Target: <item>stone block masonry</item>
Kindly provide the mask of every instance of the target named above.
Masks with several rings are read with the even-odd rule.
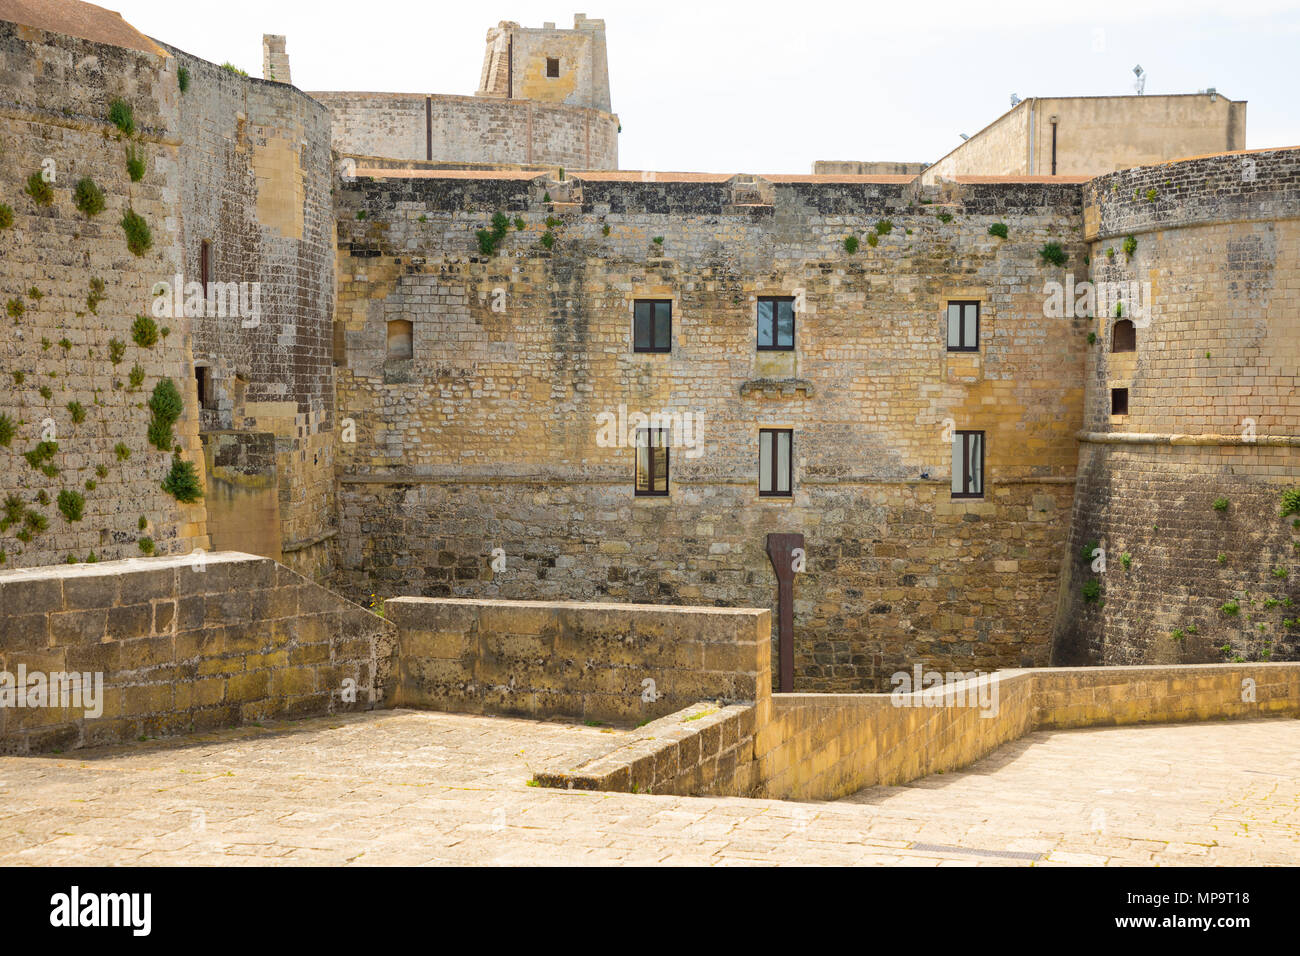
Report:
[[[775,607],[775,582],[763,544],[770,532],[804,532],[809,560],[795,587],[796,689],[823,691],[883,690],[891,673],[921,661],[964,670],[1045,664],[1070,507],[1084,388],[1085,320],[1043,318],[1042,285],[1060,271],[1042,265],[1039,248],[1062,242],[1082,268],[1078,184],[1023,184],[920,194],[904,183],[783,177],[757,183],[702,175],[651,181],[616,173],[565,180],[425,176],[387,179],[378,171],[339,192],[338,414],[356,421],[357,443],[339,447],[339,586],[345,593]],[[636,497],[633,488],[633,447],[601,445],[597,415],[627,411],[689,413],[702,423],[698,449],[672,449],[668,497]],[[986,431],[988,490],[983,500],[952,499],[950,428]],[[769,427],[794,429],[794,493],[786,498],[759,496],[759,429]],[[793,351],[756,350],[757,298],[800,296]],[[668,299],[672,309],[672,350],[658,354],[633,352],[632,302]],[[950,299],[981,302],[980,352],[948,352],[943,334]],[[516,219],[495,256],[480,255],[475,237],[498,209]],[[412,357],[400,369],[387,358],[388,322],[413,325]],[[1011,224],[1006,241],[988,233],[999,220]],[[550,206],[564,186],[573,203]]]
[[[1085,185],[1084,224],[1090,247],[1092,280],[1140,290],[1140,300],[1094,319],[1095,346],[1087,351],[1085,404],[1078,479],[1053,660],[1061,664],[1189,663],[1229,660],[1296,660],[1300,655],[1299,537],[1295,515],[1282,516],[1282,494],[1300,482],[1300,403],[1296,400],[1300,359],[1300,149],[1282,149],[1227,154],[1116,172]],[[1134,347],[1117,350],[1116,329],[1131,323]],[[1095,545],[1105,549],[1105,569],[1082,558]],[[1125,413],[1114,415],[1110,400],[1115,389],[1125,390]]]
[[[154,283],[178,272],[181,245],[175,199],[180,187],[174,130],[179,96],[175,61],[167,56],[23,27],[0,20],[0,60],[6,80],[0,87],[0,202],[13,210],[13,225],[0,231],[0,411],[14,432],[0,447],[0,498],[13,508],[0,523],[0,569],[46,565],[65,561],[140,556],[142,539],[160,554],[209,547],[203,501],[183,505],[160,488],[172,461],[172,449],[158,450],[146,439],[151,414],[145,405],[155,384],[168,377],[177,384],[186,407],[173,432],[185,460],[200,461],[197,403],[192,384],[188,319],[156,321],[153,337],[133,337],[135,316],[149,313]],[[148,224],[153,244],[140,256],[131,254],[120,222],[131,210]],[[90,215],[76,208],[73,192],[81,180],[90,178],[103,194],[103,210]],[[108,118],[115,99],[131,105],[135,132],[127,138]],[[41,205],[27,192],[29,178],[47,176],[51,202]],[[143,177],[132,182],[127,167],[128,146],[145,160]],[[57,509],[60,493],[85,499],[81,511]],[[23,460],[45,442],[52,455],[42,463]]]
[[[402,597],[385,602],[385,615],[398,629],[400,667],[389,705],[537,717],[563,716],[607,722],[634,723],[668,714],[705,699],[753,702],[769,685],[769,613],[763,610],[546,602],[487,601]]]
[[[102,713],[88,717],[84,706],[0,707],[0,752],[29,753],[80,748],[146,737],[161,737],[277,718],[297,718],[380,707],[390,691],[395,641],[393,625],[268,559],[230,552],[202,556],[141,559],[0,573],[0,674],[16,675],[99,674],[102,680]]]

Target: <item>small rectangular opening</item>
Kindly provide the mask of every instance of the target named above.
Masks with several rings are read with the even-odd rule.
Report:
[[[1127,415],[1129,402],[1129,390],[1126,388],[1111,388],[1111,415]]]
[[[195,366],[194,370],[196,382],[197,395],[200,407],[204,409],[210,409],[214,407],[211,394],[212,386],[209,367],[203,366]]]
[[[546,77],[553,78],[559,77],[560,73],[560,62],[559,58],[554,58],[548,57],[546,60]]]

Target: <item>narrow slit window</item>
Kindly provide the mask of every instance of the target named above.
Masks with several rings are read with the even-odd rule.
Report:
[[[984,441],[985,433],[981,431],[959,431],[954,433],[952,449],[952,498],[982,498],[984,494],[983,484],[984,470]]]
[[[757,350],[789,351],[794,349],[795,322],[793,297],[763,297],[758,299],[757,314]]]
[[[1129,406],[1129,390],[1126,388],[1111,388],[1111,415],[1127,415]]]
[[[213,391],[210,368],[206,366],[196,365],[194,369],[196,384],[197,395],[200,407],[204,409],[211,409],[215,407],[213,399]]]
[[[979,333],[980,305],[978,301],[949,301],[947,311],[947,351],[978,351]]]
[[[671,353],[672,317],[672,304],[670,300],[636,300],[634,307],[634,352]]]
[[[208,240],[202,240],[200,246],[199,266],[200,276],[200,281],[205,299],[212,279],[212,262],[211,245]]]
[[[761,429],[759,435],[759,496],[788,497],[792,495],[792,437],[793,433],[791,429]]]
[[[636,439],[636,459],[635,494],[647,496],[667,496],[669,492],[669,457],[670,429],[638,429]]]

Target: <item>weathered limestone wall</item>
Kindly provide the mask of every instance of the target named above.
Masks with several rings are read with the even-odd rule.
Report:
[[[172,462],[171,450],[156,450],[145,438],[151,414],[144,404],[160,379],[174,379],[186,406],[173,431],[183,459],[200,462],[197,404],[192,382],[190,322],[184,318],[157,322],[165,332],[146,348],[132,340],[134,317],[150,312],[153,284],[176,273],[182,255],[177,199],[181,183],[176,132],[179,97],[176,61],[164,54],[93,42],[0,21],[0,72],[7,78],[0,90],[0,202],[12,209],[13,225],[0,230],[0,301],[6,309],[0,338],[0,413],[12,428],[0,427],[0,494],[7,506],[0,520],[0,567],[27,567],[77,560],[139,556],[141,539],[148,538],[159,553],[181,553],[208,545],[203,502],[180,504],[159,487]],[[152,245],[139,258],[128,249],[121,219],[129,209],[146,220]],[[87,176],[103,191],[104,210],[91,216],[77,210],[73,190]],[[110,103],[119,98],[133,107],[135,134],[128,139],[109,121]],[[24,192],[30,175],[50,172],[51,205],[39,205]],[[84,514],[70,521],[56,506],[60,493],[84,496]],[[32,465],[22,458],[47,439],[58,444],[51,460]],[[133,183],[126,171],[128,146],[145,160],[143,178]]]
[[[755,704],[723,704],[704,701],[644,725],[609,749],[591,754],[572,767],[554,767],[535,773],[538,785],[561,789],[596,790],[640,793],[726,796],[751,793],[756,783],[758,767],[754,759],[756,708]]]
[[[559,195],[556,181],[438,179],[359,181],[339,195],[339,415],[356,421],[357,443],[340,446],[339,586],[347,593],[706,604],[775,608],[775,580],[763,546],[768,532],[804,532],[809,562],[796,584],[797,689],[872,690],[919,661],[969,670],[1046,663],[1082,417],[1085,322],[1042,318],[1043,242],[1061,241],[1079,262],[1077,185],[968,186],[951,203],[926,205],[904,185],[868,182],[831,184],[790,179],[757,187],[723,181],[566,181],[575,204],[546,206],[543,194]],[[633,448],[601,446],[597,415],[633,411],[689,413],[702,423],[698,456],[674,449],[669,498],[633,496]],[[947,426],[988,430],[988,491],[983,501],[952,500]],[[758,428],[795,428],[795,494],[786,500],[757,496]],[[756,296],[804,293],[794,353],[755,351]],[[644,297],[674,301],[672,354],[632,353],[631,301]],[[977,298],[983,307],[980,353],[947,353],[943,337],[946,301]],[[498,209],[524,220],[493,258],[479,255],[474,236]],[[414,360],[387,362],[385,325],[395,319],[414,323]],[[884,219],[893,225],[873,249],[864,239]],[[998,220],[1010,223],[1006,241],[987,233]],[[863,241],[854,255],[842,243],[851,232]],[[557,239],[551,252],[538,243],[548,230]],[[497,547],[504,551],[504,569],[490,568]],[[767,190],[769,205],[742,204]]]
[[[914,706],[897,706],[888,695],[772,695],[768,721],[760,704],[755,748],[760,783],[752,795],[788,799],[835,799],[869,786],[898,785],[926,775],[966,767],[1006,743],[1034,730],[1300,714],[1300,664],[1252,664],[1114,668],[1058,668],[1003,672],[997,676],[997,707],[989,713],[979,706],[924,706],[924,691],[900,696]],[[967,691],[991,678],[965,682]]]
[[[187,556],[0,572],[0,671],[16,679],[21,666],[27,676],[74,672],[102,675],[102,714],[87,717],[85,707],[0,707],[0,752],[22,753],[75,748],[204,730],[275,718],[295,718],[374,708],[385,700],[393,667],[394,626],[268,559],[230,552],[205,555],[201,563]]]
[[[1300,616],[1295,610],[1296,531],[1290,517],[1280,518],[1281,492],[1296,485],[1300,467],[1300,403],[1295,396],[1300,348],[1300,149],[1228,155],[1121,172],[1087,185],[1085,210],[1094,282],[1149,283],[1149,312],[1140,315],[1133,306],[1147,304],[1141,285],[1138,304],[1126,296],[1124,316],[1099,315],[1094,326],[1098,343],[1088,351],[1088,390],[1072,538],[1062,597],[1055,658],[1058,663],[1135,663],[1297,659]],[[1136,323],[1136,352],[1113,352],[1114,328],[1122,320]],[[1106,549],[1106,570],[1095,572],[1081,554],[1093,541]],[[1111,388],[1128,389],[1128,415],[1110,415]],[[1082,590],[1091,580],[1101,589],[1090,601]],[[1132,256],[1123,251],[1127,235],[1137,240]]]
[[[770,625],[766,611],[746,609],[678,608],[637,605],[451,600],[406,597],[385,602],[385,616],[397,627],[400,670],[388,705],[536,717],[566,716],[590,720],[630,723],[656,718],[703,700],[754,701],[770,684],[768,645]]]
[[[258,284],[260,315],[214,310],[193,319],[195,361],[208,366],[208,399],[202,413],[203,431],[236,430],[274,436],[279,521],[274,546],[258,550],[318,579],[330,571],[328,538],[335,530],[333,510],[334,401],[332,347],[334,239],[329,111],[288,84],[243,77],[169,46],[178,64],[189,71],[189,85],[180,102],[178,125],[181,184],[180,211],[185,282],[200,281],[202,244],[209,243],[211,283]],[[251,540],[241,545],[230,539],[242,533],[237,513],[221,513],[227,527],[212,527],[212,534],[244,550],[254,549]]]
[[[523,99],[496,99],[487,97],[356,92],[314,92],[309,95],[330,109],[334,149],[340,153],[403,160],[427,160],[481,164],[550,164],[572,169],[618,169],[618,117],[604,110]]]
[[[557,788],[819,800],[838,799],[870,786],[896,786],[924,776],[964,768],[1011,741],[1036,730],[1200,720],[1241,719],[1300,714],[1300,664],[1257,664],[1012,670],[910,694],[765,694],[753,706],[724,708],[704,703],[664,718],[572,766],[554,766],[536,774],[539,784]],[[718,738],[738,742],[740,762],[718,761]],[[705,729],[694,729],[704,718],[714,723]]]

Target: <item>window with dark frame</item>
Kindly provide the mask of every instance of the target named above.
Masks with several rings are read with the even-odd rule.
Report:
[[[1111,415],[1127,415],[1129,406],[1129,390],[1126,388],[1111,388]]]
[[[794,349],[795,322],[793,297],[759,297],[757,309],[757,350],[789,351]]]
[[[947,351],[978,351],[979,345],[980,302],[976,301],[949,301],[947,309]]]
[[[636,300],[634,306],[634,352],[643,352],[667,353],[671,351],[672,319],[672,300]]]
[[[667,496],[669,492],[669,455],[670,429],[638,429],[636,436],[636,459],[635,494],[639,496]]]
[[[985,433],[981,431],[958,431],[954,433],[952,451],[952,498],[984,498],[984,469]]]
[[[1136,351],[1136,329],[1133,321],[1122,319],[1114,324],[1112,331],[1111,351],[1115,353]]]
[[[553,78],[559,77],[560,73],[560,62],[559,58],[552,58],[548,57],[546,60],[546,77]]]
[[[793,470],[792,443],[793,429],[759,429],[759,495],[767,497],[790,497],[792,493],[792,476]]]

